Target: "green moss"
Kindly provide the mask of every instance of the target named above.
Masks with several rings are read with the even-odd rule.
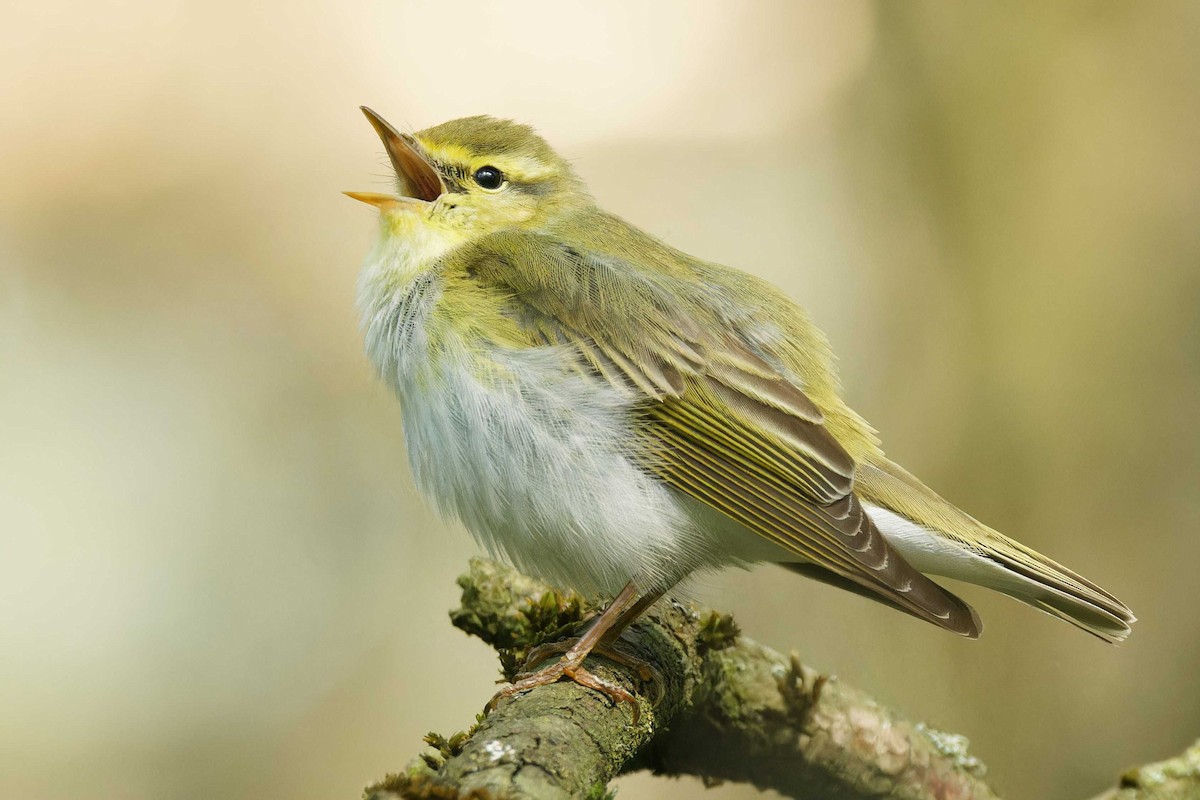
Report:
[[[405,800],[500,800],[494,793],[485,789],[477,789],[461,792],[454,786],[439,782],[437,776],[420,767],[414,767],[403,773],[387,775],[383,780],[364,789],[363,800],[394,800],[398,798]]]
[[[582,597],[572,592],[557,590],[510,571],[499,572],[496,564],[477,559],[473,559],[468,573],[459,577],[458,584],[463,590],[461,607],[450,613],[452,623],[460,629],[481,639],[499,651],[502,672],[506,680],[510,680],[525,662],[531,648],[544,642],[554,641],[568,634],[585,616],[587,606]]]
[[[613,800],[616,796],[616,792],[603,783],[596,783],[590,788],[585,796],[585,800]]]
[[[421,756],[424,762],[435,770],[440,769],[445,760],[460,755],[467,742],[477,731],[485,718],[483,714],[477,714],[474,724],[465,731],[456,732],[448,738],[436,732],[428,732],[423,738],[424,742],[438,751],[437,755],[427,754]]]
[[[718,651],[729,647],[736,643],[737,638],[741,633],[739,627],[731,615],[710,610],[704,613],[700,621],[697,637],[697,645],[699,653],[703,655],[710,651]]]
[[[1200,740],[1176,758],[1131,769],[1122,774],[1120,781],[1120,790],[1116,797],[1121,800],[1185,800],[1200,797]]]
[[[563,632],[583,619],[586,606],[582,598],[573,592],[559,591],[510,572],[498,574],[496,565],[476,559],[471,562],[470,571],[457,580],[463,590],[462,607],[450,612],[452,624],[498,649],[518,650],[527,649]]]

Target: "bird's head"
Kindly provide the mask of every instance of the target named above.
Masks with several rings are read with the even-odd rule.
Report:
[[[350,197],[378,207],[384,216],[385,229],[398,236],[434,234],[464,242],[495,232],[516,228],[537,229],[559,215],[591,200],[571,168],[531,127],[487,116],[464,117],[412,134],[401,133],[373,111],[364,107],[363,111],[382,140],[396,174],[398,196],[369,193],[347,192]]]

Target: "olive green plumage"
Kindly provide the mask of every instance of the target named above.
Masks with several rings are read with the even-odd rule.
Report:
[[[977,636],[980,625],[971,608],[910,565],[875,523],[867,506],[888,511],[926,533],[943,560],[964,565],[941,572],[993,586],[1110,641],[1124,638],[1134,617],[1116,598],[1062,566],[972,519],[885,457],[874,430],[842,401],[828,341],[797,305],[769,283],[739,271],[693,258],[596,207],[570,166],[528,127],[487,117],[469,117],[416,133],[410,141],[435,171],[456,207],[470,210],[465,220],[430,213],[420,224],[454,242],[435,257],[444,294],[429,328],[457,331],[466,328],[501,347],[556,347],[566,351],[580,374],[629,398],[630,457],[656,479],[782,548],[797,571],[863,593],[960,634]],[[491,193],[471,184],[471,174],[484,165],[502,170],[508,179],[503,191]]]

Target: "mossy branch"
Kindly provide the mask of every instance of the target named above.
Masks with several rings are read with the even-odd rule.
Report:
[[[1200,800],[1200,739],[1180,756],[1130,769],[1121,775],[1119,786],[1093,799],[1096,800]]]
[[[425,740],[437,750],[365,791],[366,800],[405,798],[606,798],[608,782],[620,774],[645,768],[664,775],[697,775],[707,782],[740,781],[794,797],[855,798],[884,796],[912,800],[996,797],[983,781],[984,766],[966,752],[966,740],[904,720],[856,689],[743,637],[729,616],[664,600],[631,628],[621,646],[657,667],[662,676],[661,699],[652,704],[653,687],[643,686],[629,670],[596,658],[588,667],[626,687],[639,701],[638,721],[627,703],[615,706],[597,693],[565,680],[504,701],[467,731],[448,737],[432,734]],[[469,572],[459,578],[463,606],[450,614],[455,625],[500,650],[506,671],[522,661],[526,649],[570,628],[584,618],[586,606],[577,596],[559,592],[499,564],[473,559]]]

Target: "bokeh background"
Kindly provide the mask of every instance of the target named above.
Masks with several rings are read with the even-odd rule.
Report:
[[[422,733],[465,728],[493,689],[495,657],[447,624],[457,576],[475,549],[466,534],[430,515],[413,490],[402,449],[399,411],[362,357],[352,294],[357,269],[375,233],[372,212],[337,192],[384,189],[388,163],[358,104],[414,129],[481,111],[532,122],[578,166],[602,204],[687,251],[770,277],[806,306],[835,342],[850,401],[882,430],[889,453],[974,514],[1073,566],[1123,597],[1141,618],[1129,643],[1116,649],[1001,597],[966,589],[988,625],[983,639],[968,643],[880,607],[768,568],[708,579],[702,597],[737,613],[747,635],[802,656],[931,725],[966,734],[1005,797],[1085,798],[1113,783],[1122,767],[1174,754],[1200,734],[1200,134],[1200,5],[1193,3],[568,3],[45,0],[0,11],[0,762],[0,796],[16,798],[346,798],[419,753]],[[621,798],[755,796],[752,789],[636,776],[618,781]]]

